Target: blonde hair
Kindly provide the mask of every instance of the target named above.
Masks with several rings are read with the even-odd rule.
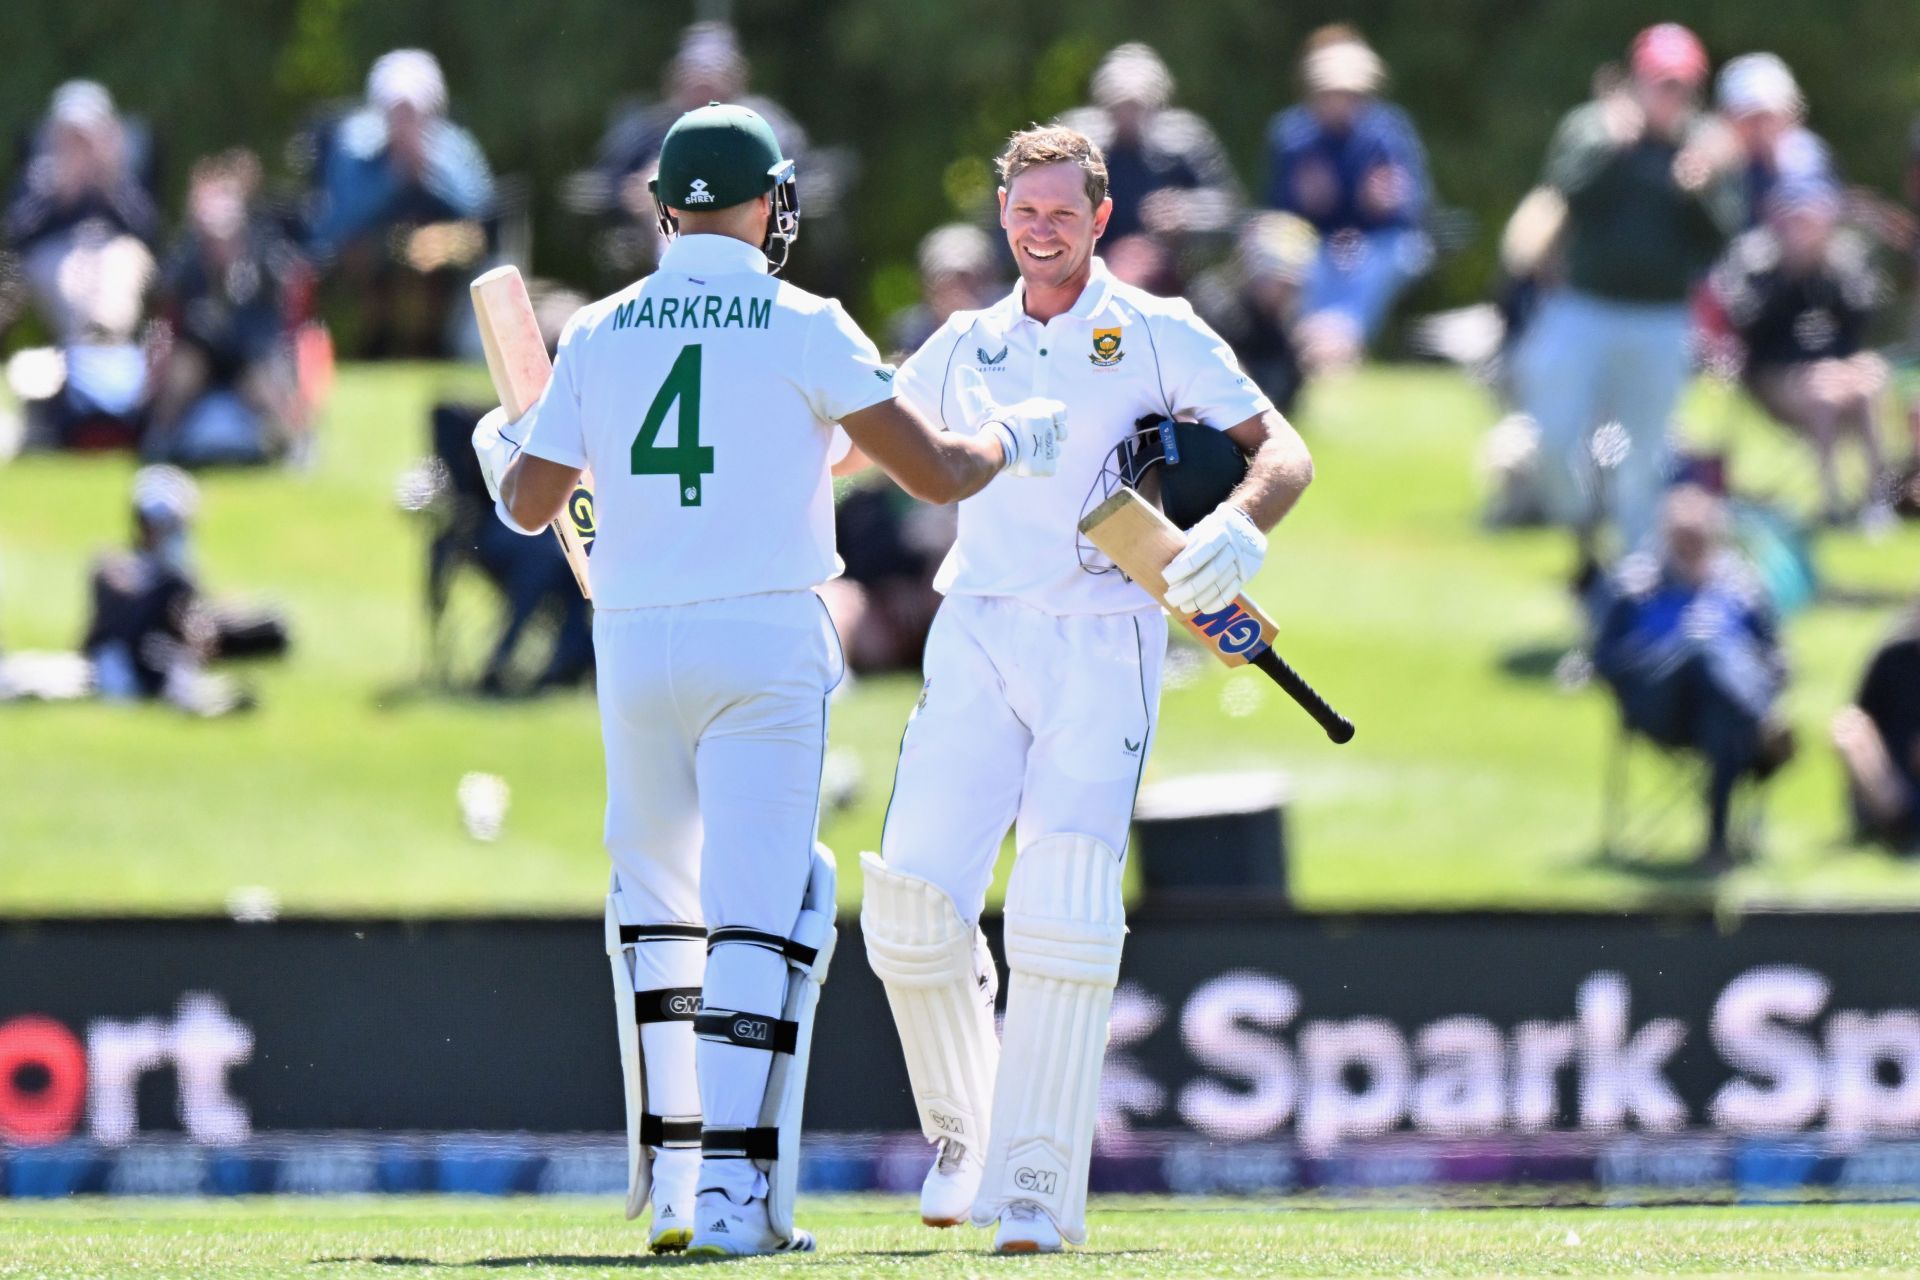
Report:
[[[1056,163],[1070,163],[1082,170],[1085,189],[1091,205],[1097,209],[1108,193],[1108,170],[1101,149],[1086,135],[1065,126],[1035,126],[1027,130],[1014,133],[995,162],[1002,185],[1010,187],[1015,177],[1028,169]]]

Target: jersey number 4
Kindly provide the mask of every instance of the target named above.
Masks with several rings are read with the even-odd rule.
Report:
[[[699,440],[702,350],[700,343],[683,347],[647,412],[630,451],[630,473],[634,475],[674,475],[677,479],[683,508],[701,505],[703,476],[714,473],[714,449]],[[674,445],[656,444],[668,413],[678,404]]]

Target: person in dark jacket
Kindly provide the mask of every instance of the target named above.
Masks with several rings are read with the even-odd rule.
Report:
[[[1840,524],[1859,512],[1870,525],[1892,519],[1882,484],[1885,474],[1882,411],[1890,377],[1886,360],[1865,347],[1867,327],[1887,296],[1886,285],[1871,263],[1871,247],[1863,238],[1839,228],[1841,193],[1825,180],[1801,178],[1780,183],[1769,196],[1766,223],[1738,239],[1711,277],[1714,296],[1744,348],[1744,382],[1772,416],[1806,438],[1814,449],[1828,521]],[[1843,498],[1835,453],[1843,438],[1856,442],[1866,459],[1867,477],[1861,502],[1850,511]]]
[[[277,221],[257,204],[261,167],[252,152],[238,150],[197,162],[190,180],[187,225],[171,249],[161,274],[158,305],[170,339],[160,363],[157,389],[140,449],[144,458],[190,466],[218,463],[259,463],[278,456],[306,429],[306,412],[297,381],[289,295],[304,285],[307,266]]]
[[[1830,730],[1844,766],[1857,826],[1862,833],[1901,848],[1920,851],[1920,605],[1920,599],[1870,661],[1854,703],[1836,713]]]
[[[1600,520],[1611,516],[1625,551],[1651,543],[1667,470],[1669,421],[1691,371],[1689,293],[1744,222],[1743,153],[1730,129],[1700,113],[1698,100],[1708,72],[1707,52],[1691,31],[1671,23],[1648,28],[1633,42],[1626,87],[1574,109],[1562,122],[1549,151],[1544,182],[1565,200],[1566,282],[1542,301],[1516,358],[1515,383],[1521,407],[1540,428],[1542,492],[1551,515],[1577,530],[1587,551]],[[1595,454],[1612,475],[1603,499],[1593,466]]]
[[[1793,739],[1775,711],[1787,674],[1771,608],[1739,558],[1728,547],[1724,503],[1696,486],[1679,486],[1668,495],[1658,551],[1624,558],[1614,578],[1597,580],[1588,603],[1597,625],[1593,651],[1594,668],[1616,693],[1624,720],[1633,730],[1667,746],[1697,751],[1708,760],[1708,838],[1700,861],[1705,869],[1722,870],[1731,860],[1728,831],[1732,794],[1746,774],[1771,772],[1791,756]]]
[[[93,81],[77,80],[60,85],[34,138],[31,153],[5,214],[5,240],[20,258],[32,297],[59,345],[131,337],[141,317],[140,303],[152,270],[151,250],[159,235],[159,214],[140,172],[147,150],[144,133],[121,119],[107,90]]]

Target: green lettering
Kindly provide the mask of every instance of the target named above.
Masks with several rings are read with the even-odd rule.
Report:
[[[634,300],[629,300],[615,310],[613,330],[621,330],[632,326],[636,304]]]
[[[647,296],[643,296],[638,314],[635,320],[636,325],[654,326],[655,322],[653,300]]]
[[[769,327],[771,308],[771,299],[753,299],[750,303],[749,327],[764,329]]]
[[[709,295],[704,300],[703,327],[710,328],[718,328],[721,323],[721,300],[717,297]]]
[[[726,327],[743,327],[743,316],[739,297],[736,296],[730,300],[724,323]]]
[[[659,322],[661,327],[668,327],[675,324],[679,304],[677,299],[672,297],[662,298],[659,315]]]

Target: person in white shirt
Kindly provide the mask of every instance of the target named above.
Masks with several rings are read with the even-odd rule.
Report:
[[[943,503],[978,492],[996,473],[1048,474],[1064,431],[1057,402],[1013,405],[968,434],[939,434],[894,394],[894,372],[838,304],[772,278],[799,228],[793,170],[764,121],[748,109],[714,103],[684,115],[666,137],[654,189],[670,244],[655,274],[578,312],[563,334],[548,389],[521,421],[490,413],[474,434],[500,518],[521,533],[541,534],[589,467],[595,477],[597,529],[589,570],[608,795],[605,836],[614,867],[606,914],[628,1104],[630,1218],[652,1203],[651,1245],[717,1256],[811,1249],[812,1238],[792,1225],[801,1104],[813,1011],[833,942],[834,864],[815,836],[828,695],[842,674],[843,658],[815,588],[837,571],[829,482],[837,428],[919,498]]]
[[[1001,220],[1021,278],[1011,294],[986,310],[958,312],[901,367],[894,394],[953,432],[965,432],[984,402],[1049,396],[1068,405],[1073,431],[1048,482],[991,489],[960,503],[958,538],[935,583],[946,596],[927,643],[923,694],[905,732],[879,858],[865,854],[862,926],[870,962],[888,988],[925,1136],[941,1148],[922,1191],[922,1218],[930,1225],[997,1224],[996,1251],[1049,1251],[1084,1240],[1087,1173],[1106,1023],[1125,925],[1119,885],[1132,804],[1154,729],[1167,623],[1149,595],[1119,574],[1083,570],[1075,526],[1110,452],[1147,414],[1194,420],[1222,429],[1249,459],[1245,480],[1193,529],[1167,574],[1170,601],[1204,611],[1229,602],[1262,562],[1266,531],[1290,510],[1312,477],[1306,446],[1185,300],[1160,298],[1116,281],[1093,252],[1111,208],[1102,153],[1083,134],[1055,126],[1015,134],[999,159]],[[1003,1047],[994,1034],[995,969],[977,925],[1002,840],[1011,825],[1018,851],[1004,906],[1010,984]]]

